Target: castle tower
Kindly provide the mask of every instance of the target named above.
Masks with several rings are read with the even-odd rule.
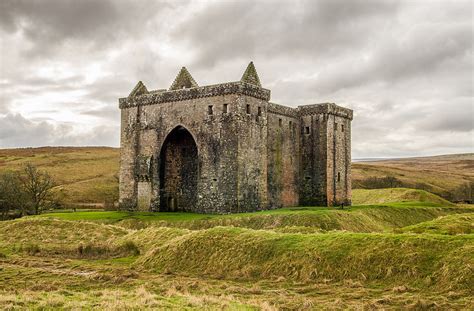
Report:
[[[300,205],[331,206],[344,204],[351,205],[351,131],[352,111],[331,103],[313,105],[299,106],[298,109],[301,120],[301,150],[300,181]]]

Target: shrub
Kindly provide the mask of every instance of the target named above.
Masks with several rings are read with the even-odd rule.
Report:
[[[387,176],[383,177],[369,177],[365,179],[361,180],[357,183],[360,188],[367,189],[393,188],[402,187],[403,185],[402,181],[401,181],[395,177],[391,176]]]

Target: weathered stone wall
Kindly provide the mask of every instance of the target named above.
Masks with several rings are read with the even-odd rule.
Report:
[[[238,138],[237,184],[238,198],[236,210],[231,210],[238,212],[254,211],[268,208],[267,177],[267,160],[266,156],[267,136],[267,102],[264,100],[245,95],[239,97],[237,101],[238,113],[237,131],[233,134]]]
[[[262,88],[252,63],[242,81],[199,87],[184,67],[169,90],[148,91],[140,81],[128,97],[120,99],[121,117],[121,144],[120,203],[127,208],[142,210],[181,210],[208,213],[246,212],[285,206],[351,204],[351,191],[350,148],[352,111],[333,104],[310,105],[293,108],[270,103],[270,91]]]
[[[300,120],[296,109],[279,105],[272,103],[268,103],[268,139],[266,153],[267,151],[268,173],[268,201],[270,208],[276,208],[286,206],[297,206],[299,203],[299,186],[300,182],[299,178],[300,144],[299,134]]]

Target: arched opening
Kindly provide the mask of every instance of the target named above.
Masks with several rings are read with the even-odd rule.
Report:
[[[160,211],[192,211],[196,205],[197,193],[198,167],[198,151],[196,143],[193,137],[188,130],[181,126],[178,126],[169,133],[163,144],[160,155],[160,166],[159,170],[160,186]]]

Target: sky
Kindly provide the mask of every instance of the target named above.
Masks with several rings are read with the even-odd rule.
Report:
[[[169,88],[180,68],[185,65],[200,86],[239,80],[249,62],[254,61],[263,87],[271,90],[271,102],[295,107],[299,105],[332,102],[354,110],[352,129],[352,158],[416,156],[474,152],[473,47],[473,2],[460,0],[366,0],[184,1],[62,0],[0,0],[0,148],[67,145],[72,146],[119,146],[120,114],[118,98],[127,96],[140,79],[150,89]]]

